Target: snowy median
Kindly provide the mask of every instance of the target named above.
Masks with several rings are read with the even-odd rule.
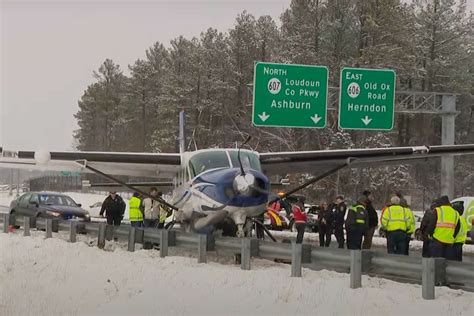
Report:
[[[328,271],[315,271],[303,269],[303,278],[291,278],[288,266],[264,260],[252,259],[252,271],[241,271],[239,266],[219,263],[197,264],[195,258],[177,257],[159,258],[159,252],[141,250],[131,253],[119,247],[108,247],[109,251],[100,250],[85,240],[72,244],[60,239],[45,239],[36,234],[32,237],[23,237],[18,234],[0,234],[0,315],[51,315],[144,314],[237,315],[342,314],[346,315],[431,314],[468,315],[474,308],[474,294],[442,287],[436,290],[436,301],[426,301],[422,299],[420,286],[400,283],[378,278],[363,276],[363,288],[355,290],[349,289],[349,275]]]

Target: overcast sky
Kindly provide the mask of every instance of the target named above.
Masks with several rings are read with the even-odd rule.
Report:
[[[113,59],[124,70],[138,58],[143,58],[145,50],[157,40],[166,44],[181,34],[190,39],[211,26],[225,32],[234,25],[235,17],[244,10],[257,16],[269,14],[277,21],[291,0],[201,1],[196,0],[178,1],[74,1],[70,0],[56,1],[20,1],[0,0],[1,5],[0,72],[0,146],[11,149],[24,149],[71,150],[73,142],[72,132],[77,127],[73,114],[78,111],[77,102],[88,85],[93,82],[92,72],[107,58]]]
[[[170,40],[180,35],[190,38],[211,26],[225,32],[232,27],[236,16],[245,9],[256,16],[270,14],[278,23],[280,14],[289,6],[290,0],[252,0],[236,1],[228,0],[146,1],[82,0],[42,1],[0,0],[0,35],[0,146],[11,149],[28,149],[67,150],[72,149],[73,140],[72,133],[77,127],[73,114],[78,110],[77,103],[87,86],[93,82],[92,72],[107,58],[113,59],[124,70],[138,58],[143,58],[145,50],[156,41],[168,44]],[[468,6],[474,10],[474,0],[468,0]]]

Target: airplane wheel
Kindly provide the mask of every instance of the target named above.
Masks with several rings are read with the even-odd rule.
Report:
[[[217,225],[216,226],[217,229],[221,229],[223,231],[222,236],[235,237],[236,237],[237,233],[237,226],[232,219],[229,218],[225,218],[222,222]]]

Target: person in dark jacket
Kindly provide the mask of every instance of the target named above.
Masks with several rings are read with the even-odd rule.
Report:
[[[431,236],[428,230],[430,226],[431,228],[433,224],[431,223],[433,219],[437,216],[431,213],[435,212],[436,213],[435,209],[438,205],[437,206],[437,201],[435,201],[431,204],[429,209],[425,210],[420,226],[421,238],[423,242],[422,253],[422,257],[426,257],[426,258],[430,257],[429,247]],[[436,225],[436,221],[435,220],[434,225]]]
[[[365,206],[367,200],[367,196],[361,196],[357,199],[357,203],[353,205],[349,208],[345,224],[347,236],[347,249],[361,249],[362,243],[362,238],[367,228],[369,219]]]
[[[115,191],[111,191],[108,197],[104,201],[101,208],[99,215],[101,216],[105,213],[107,220],[107,224],[116,226],[120,226],[121,221],[123,217],[126,207],[126,205],[122,198],[118,195],[117,195]]]
[[[330,244],[334,220],[334,215],[333,210],[328,208],[327,202],[322,202],[320,206],[320,210],[318,214],[318,223],[319,239],[320,247],[329,247]]]
[[[376,211],[372,204],[374,200],[374,196],[373,195],[370,191],[367,190],[363,192],[363,196],[367,197],[366,198],[365,205],[368,216],[368,223],[366,231],[364,233],[363,249],[370,249],[372,245],[372,241],[375,230],[378,225],[378,216]]]
[[[292,207],[293,216],[295,221],[297,232],[297,236],[296,243],[297,243],[301,244],[303,240],[306,224],[307,219],[307,215],[304,211],[304,201],[301,197]]]
[[[449,247],[452,247],[453,242],[460,229],[459,215],[451,206],[448,196],[442,196],[431,205],[435,207],[430,212],[426,212],[423,219],[422,224],[423,225],[422,234],[428,236],[429,240],[429,257],[442,257],[447,258],[449,255]],[[452,233],[449,237],[449,241],[438,240],[436,235],[439,230],[444,229],[446,230],[445,226],[452,223],[449,223],[444,219],[442,219],[444,225],[438,225],[438,211],[435,209],[445,209],[444,214],[453,214],[454,224],[453,222],[454,230],[451,226]]]
[[[344,235],[344,221],[346,213],[347,206],[344,202],[344,197],[339,195],[336,199],[335,203],[329,208],[333,210],[334,216],[334,225],[333,223],[334,230],[334,234],[337,240],[338,244],[338,248],[344,248],[344,244],[345,240]]]

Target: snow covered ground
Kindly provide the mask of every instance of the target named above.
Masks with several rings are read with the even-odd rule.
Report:
[[[470,315],[474,309],[474,293],[444,288],[436,288],[436,301],[426,301],[422,299],[420,286],[399,283],[378,278],[363,277],[363,288],[355,290],[349,289],[349,275],[326,271],[314,271],[303,269],[303,278],[290,278],[290,266],[262,260],[252,260],[252,271],[242,271],[239,266],[219,263],[198,264],[194,258],[176,257],[159,258],[159,252],[139,250],[131,254],[115,243],[109,244],[106,251],[93,247],[85,240],[72,244],[58,238],[46,239],[35,233],[33,237],[25,237],[15,234],[0,234],[0,315],[82,315],[119,314],[142,315],[146,314],[183,315],[288,315],[292,314],[319,315],[416,315]]]

